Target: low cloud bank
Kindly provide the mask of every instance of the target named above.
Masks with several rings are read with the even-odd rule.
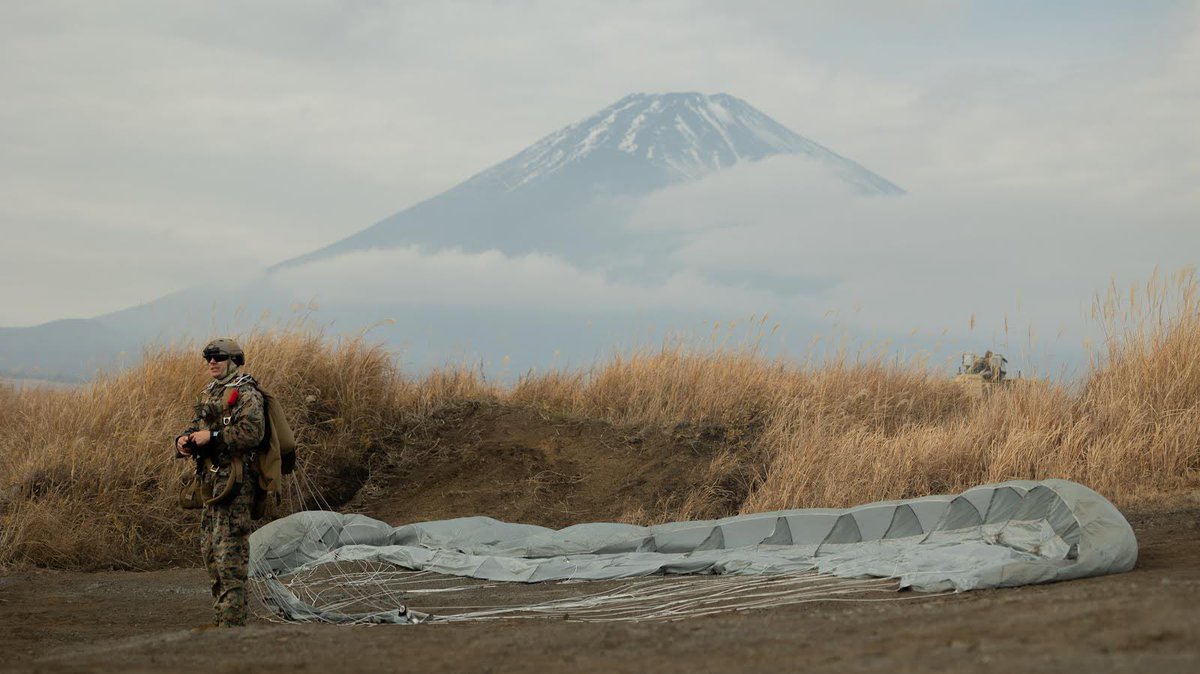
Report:
[[[315,297],[318,301],[359,306],[438,307],[539,310],[556,313],[586,314],[597,312],[623,312],[662,309],[732,312],[763,306],[778,306],[782,300],[772,292],[724,285],[711,281],[690,270],[677,271],[661,282],[643,284],[611,278],[604,271],[578,268],[558,258],[538,253],[512,257],[499,252],[468,253],[458,250],[423,251],[415,246],[352,253],[279,271],[268,278],[271,285],[299,299]]]
[[[1200,250],[1200,232],[1191,226],[1200,203],[1167,195],[1135,200],[1101,191],[1067,192],[1061,190],[960,185],[894,198],[857,198],[800,162],[784,159],[743,167],[701,182],[663,191],[647,198],[631,221],[632,230],[678,231],[687,240],[671,256],[674,265],[693,274],[735,277],[740,274],[795,280],[823,279],[822,292],[811,297],[819,311],[838,311],[862,329],[890,333],[967,328],[973,314],[983,335],[1002,328],[1007,314],[1010,331],[1026,332],[1029,321],[1040,334],[1084,333],[1093,293],[1104,290],[1114,278],[1120,284],[1147,278],[1157,268],[1169,270],[1195,263],[1194,251]]]

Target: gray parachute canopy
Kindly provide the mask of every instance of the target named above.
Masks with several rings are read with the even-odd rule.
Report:
[[[818,572],[846,578],[886,577],[919,591],[966,590],[1050,582],[1131,570],[1138,550],[1131,526],[1111,503],[1087,487],[1066,480],[1008,482],[972,488],[960,494],[875,503],[846,509],[804,509],[742,515],[718,520],[671,523],[646,527],[615,523],[580,524],[557,531],[538,526],[506,523],[484,517],[470,517],[395,527],[361,515],[320,512],[299,512],[266,525],[251,536],[251,576],[271,579],[339,561],[383,562],[410,569],[499,581],[607,580],[662,574],[730,574],[749,575]],[[294,603],[284,611],[321,618],[313,608]]]

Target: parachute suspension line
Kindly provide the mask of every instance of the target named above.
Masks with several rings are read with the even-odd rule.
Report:
[[[521,606],[478,607],[462,606],[420,606],[421,610],[433,611],[436,615],[429,622],[468,622],[525,618],[554,618],[587,622],[659,622],[680,620],[734,611],[785,606],[820,601],[888,601],[925,597],[933,595],[897,595],[897,582],[893,579],[842,579],[814,573],[798,575],[756,576],[727,576],[714,579],[693,577],[674,580],[657,579],[640,581],[605,592]],[[458,609],[476,609],[459,613],[444,613]]]
[[[814,572],[766,576],[724,576],[652,577],[590,591],[594,584],[568,581],[538,586],[547,587],[579,586],[579,594],[543,602],[484,605],[449,601],[438,603],[435,598],[499,587],[509,587],[518,592],[533,585],[478,582],[426,571],[400,570],[389,565],[360,562],[360,571],[348,571],[342,566],[332,569],[333,563],[299,571],[282,582],[293,596],[324,613],[353,614],[357,619],[340,622],[374,622],[372,617],[396,611],[396,595],[405,597],[409,606],[432,615],[423,621],[433,623],[474,622],[517,619],[548,618],[587,622],[664,622],[709,616],[726,612],[789,606],[821,601],[893,601],[934,597],[938,594],[898,593],[898,580],[885,578],[843,579]]]
[[[335,558],[333,565],[336,570],[334,576],[341,591],[350,597],[342,603],[347,607],[357,604],[379,607],[382,612],[393,611],[406,611],[403,597],[391,591],[387,587],[376,584],[372,586],[349,584],[342,581],[355,571]],[[306,471],[296,471],[295,475],[299,477],[297,489],[306,491],[322,510],[334,512],[333,508],[309,477]],[[343,535],[350,533],[350,544],[357,544],[361,542],[353,539],[353,533],[343,530]]]
[[[337,593],[349,596],[322,608],[326,610],[338,610],[352,606],[374,606],[380,612],[406,611],[404,600],[384,583],[367,581],[361,572],[345,568],[343,563],[335,559],[326,566],[333,566],[333,573],[326,574],[332,586],[314,594],[306,585],[304,577],[296,578],[302,574],[292,575],[286,582],[276,577],[265,561],[252,570],[251,587],[263,611],[258,611],[259,616],[271,621],[284,622],[306,622],[321,619],[316,617],[297,617],[282,609],[302,602],[316,607],[326,592],[336,589]],[[335,512],[303,468],[298,468],[285,483],[291,485],[291,494],[303,509],[312,503],[318,511]],[[371,574],[376,577],[383,569],[378,569]],[[351,535],[351,544],[357,543]]]
[[[249,586],[257,601],[255,613],[257,617],[273,622],[291,622],[283,614],[282,607],[288,606],[292,601],[297,600],[276,578],[265,559],[260,559],[258,563],[250,569]],[[301,504],[305,503],[303,492],[298,480],[302,471],[298,470],[292,474],[293,479],[282,481],[293,491],[287,495],[294,497]]]

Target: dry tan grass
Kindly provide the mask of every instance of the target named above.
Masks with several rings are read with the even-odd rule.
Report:
[[[0,450],[0,564],[33,563],[66,568],[140,568],[194,558],[186,534],[196,518],[181,517],[173,504],[182,476],[190,467],[174,459],[169,442],[189,422],[193,400],[206,381],[195,344],[147,351],[143,365],[77,389],[2,390]],[[255,357],[250,368],[265,388],[285,401],[291,422],[306,450],[308,477],[328,491],[344,488],[345,472],[359,470],[364,454],[383,443],[398,423],[396,376],[386,351],[358,340],[327,341],[318,333],[291,332],[286,334],[259,333],[245,337],[243,347]]]
[[[915,382],[889,394],[879,376],[857,375],[867,396],[847,415],[809,400],[795,403],[791,409],[778,408],[760,440],[773,454],[766,479],[744,504],[747,511],[822,505],[846,505],[869,499],[894,498],[957,490],[982,482],[1021,478],[1067,477],[1093,487],[1119,503],[1131,504],[1167,493],[1194,493],[1200,484],[1200,306],[1195,275],[1186,271],[1169,280],[1157,279],[1125,298],[1114,289],[1096,301],[1096,313],[1107,329],[1106,351],[1098,356],[1079,393],[1049,382],[1013,386],[976,405],[957,400],[941,381]],[[929,411],[924,417],[899,410],[882,426],[869,420],[890,406],[900,406],[896,394]],[[817,395],[828,402],[837,398]],[[855,376],[840,374],[847,382]]]
[[[616,357],[587,371],[529,375],[510,387],[496,387],[470,368],[446,367],[418,380],[401,376],[385,351],[360,339],[334,341],[305,330],[248,335],[244,340],[253,374],[285,403],[304,450],[304,474],[332,502],[347,500],[364,480],[372,454],[421,428],[439,409],[480,398],[533,408],[553,417],[601,420],[624,427],[716,426],[732,442],[708,466],[709,485],[674,498],[666,512],[649,503],[642,519],[658,520],[809,506],[833,506],[959,490],[976,484],[1015,478],[1063,477],[1086,483],[1122,505],[1150,503],[1167,495],[1195,495],[1200,484],[1200,291],[1191,272],[1157,280],[1127,296],[1114,290],[1096,300],[1096,313],[1109,337],[1083,381],[1070,387],[1050,382],[1025,382],[975,402],[943,374],[875,356],[838,356],[815,365],[770,361],[751,343],[692,347],[680,342]],[[186,423],[193,397],[205,381],[194,344],[149,351],[144,365],[75,390],[0,391],[0,565],[35,564],[73,568],[140,568],[193,560],[192,519],[181,517],[172,500],[185,465],[170,458],[169,440]]]

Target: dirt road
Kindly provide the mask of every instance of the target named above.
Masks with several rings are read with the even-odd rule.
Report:
[[[538,619],[454,625],[372,626],[285,625],[260,621],[236,630],[196,630],[210,615],[203,570],[185,569],[138,573],[29,572],[0,577],[0,650],[5,671],[187,672],[280,671],[376,672],[397,670],[490,672],[559,671],[583,672],[812,671],[883,672],[925,671],[1142,672],[1200,672],[1200,509],[1131,515],[1140,546],[1139,566],[1131,573],[1050,585],[871,603],[824,602],[668,623],[644,624],[600,624]],[[555,592],[554,586],[522,586],[532,600]],[[511,587],[495,591],[511,597]]]

